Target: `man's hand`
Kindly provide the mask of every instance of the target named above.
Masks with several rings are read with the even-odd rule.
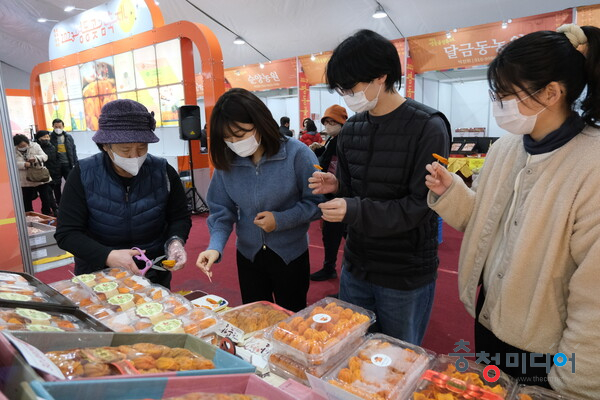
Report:
[[[336,198],[329,201],[318,205],[322,212],[322,217],[325,221],[332,222],[342,222],[346,214],[347,210],[347,204],[345,199],[341,198]]]
[[[312,191],[313,194],[325,194],[334,193],[338,191],[338,181],[334,174],[316,171],[308,180],[309,184],[308,186]]]
[[[136,275],[140,275],[140,270],[137,266],[133,259],[133,257],[137,255],[141,255],[137,250],[127,249],[120,250],[112,250],[109,254],[106,261],[106,265],[110,267],[120,267],[124,268],[128,270],[132,273]]]
[[[264,211],[257,214],[254,220],[254,224],[256,225],[268,233],[274,231],[276,228],[276,222],[273,213],[268,211]]]

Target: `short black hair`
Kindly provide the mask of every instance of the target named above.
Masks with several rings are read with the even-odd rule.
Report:
[[[210,141],[209,151],[212,163],[218,169],[226,171],[230,169],[231,162],[235,155],[225,143],[224,138],[233,135],[232,128],[238,131],[247,131],[238,124],[253,124],[260,137],[260,141],[267,157],[275,155],[279,151],[282,141],[286,139],[281,135],[278,126],[267,106],[255,95],[246,89],[238,88],[233,88],[222,95],[215,104],[211,117]]]
[[[313,132],[317,131],[317,128],[315,123],[312,119],[308,119],[306,122],[306,131],[309,132]]]
[[[285,116],[280,118],[280,125],[283,126],[290,123],[290,118]]]
[[[17,134],[13,136],[13,140],[14,146],[17,146],[22,143],[25,142],[30,145],[30,141],[28,137],[22,134]]]
[[[346,90],[350,89],[360,82],[370,82],[386,74],[385,91],[392,92],[396,83],[400,86],[402,75],[402,68],[396,47],[388,40],[382,36],[370,30],[361,30],[347,38],[335,48],[326,68],[327,81],[330,89],[342,88]]]
[[[40,130],[36,132],[35,136],[35,140],[38,141],[39,141],[40,138],[47,135],[50,135],[50,132],[46,130]]]
[[[64,127],[64,122],[60,119],[57,118],[52,121],[52,126],[54,126],[54,124],[59,123],[63,124]]]

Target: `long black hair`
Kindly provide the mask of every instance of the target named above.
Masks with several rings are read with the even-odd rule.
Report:
[[[241,136],[248,131],[239,124],[253,124],[258,134],[266,156],[270,157],[278,152],[283,139],[278,126],[270,111],[259,98],[247,90],[239,88],[233,88],[222,95],[215,104],[210,121],[210,133],[209,152],[213,165],[220,170],[228,170],[235,155],[225,144],[224,139],[231,136]]]
[[[306,122],[306,131],[309,132],[316,132],[317,130],[317,128],[315,122],[311,119],[307,119]]]
[[[564,85],[566,91],[565,100],[568,107],[572,110],[576,101],[587,86],[586,94],[581,102],[582,116],[586,123],[593,126],[600,126],[600,29],[590,26],[581,27],[587,38],[587,50],[584,54],[576,49],[564,33],[549,31],[543,31],[533,32],[511,42],[502,49],[494,60],[489,64],[488,75],[489,86],[492,91],[501,95],[516,95],[520,98],[527,96],[532,96],[551,82],[558,82]],[[518,92],[522,91],[526,96],[519,96]]]

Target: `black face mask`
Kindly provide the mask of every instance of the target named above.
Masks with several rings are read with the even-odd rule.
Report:
[[[50,140],[48,139],[42,139],[37,141],[41,144],[46,144],[50,143]]]

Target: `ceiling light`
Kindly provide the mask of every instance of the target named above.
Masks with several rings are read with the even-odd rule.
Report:
[[[236,36],[236,37],[233,42],[234,44],[238,45],[242,45],[246,43],[244,39],[239,36]]]
[[[507,29],[508,25],[509,24],[505,21],[503,21],[501,26],[503,30],[504,29]]]
[[[453,32],[456,33],[458,29],[456,27],[455,29],[454,27]]]
[[[513,22],[512,19],[508,19],[507,21],[509,24]]]
[[[446,38],[450,39],[452,36],[451,32],[449,31],[447,31],[446,34]]]
[[[155,0],[155,5],[159,6],[160,5],[159,1]]]
[[[315,61],[316,59],[315,55],[313,54],[311,54],[311,58],[310,56],[311,61]]]
[[[74,10],[76,8],[73,6],[66,6],[64,9],[65,12],[70,12]]]
[[[42,23],[48,22],[47,21],[47,19],[45,18],[39,18],[38,17],[37,22]]]
[[[264,67],[266,66],[262,63],[259,63],[259,67],[262,69],[266,68]]]
[[[387,14],[383,8],[379,3],[375,11],[372,15],[372,17],[378,19],[387,17]]]

